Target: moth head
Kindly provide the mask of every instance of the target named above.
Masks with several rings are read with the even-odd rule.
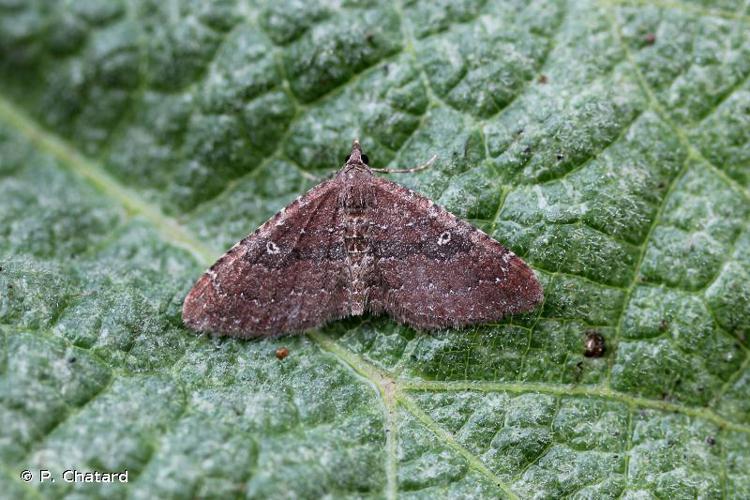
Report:
[[[361,146],[358,139],[356,139],[353,141],[351,153],[346,157],[345,161],[347,165],[355,166],[364,165],[368,164],[369,160],[366,154],[362,154]]]

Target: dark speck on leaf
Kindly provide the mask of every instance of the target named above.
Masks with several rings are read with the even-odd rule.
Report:
[[[289,354],[289,350],[285,347],[280,347],[275,351],[275,355],[277,359],[281,360],[285,359],[288,355]]]
[[[574,380],[576,383],[579,382],[583,374],[584,368],[582,360],[575,364],[574,373]]]
[[[73,357],[68,358],[68,362],[71,363],[71,364],[76,362],[77,360],[77,358],[73,356]]]
[[[540,74],[537,80],[539,84],[544,84],[548,83],[548,78],[546,75],[542,74]]]
[[[596,331],[591,330],[586,333],[586,338],[584,344],[585,348],[584,355],[587,357],[595,357],[597,358],[603,356],[606,350],[604,337]]]
[[[660,322],[659,329],[661,332],[665,332],[667,331],[669,327],[669,323],[666,319],[662,319]]]
[[[564,155],[563,153],[557,153],[556,157],[558,161],[559,161],[563,160],[565,156]]]
[[[716,440],[715,440],[714,436],[707,436],[705,440],[706,444],[707,444],[710,446],[712,446],[716,444]]]
[[[526,146],[523,151],[524,154],[527,155],[531,153],[531,148],[530,146]]]
[[[656,35],[653,33],[649,33],[644,36],[643,40],[646,45],[652,45],[655,43],[656,39]]]

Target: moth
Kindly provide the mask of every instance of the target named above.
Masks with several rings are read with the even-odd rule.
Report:
[[[386,169],[371,169],[356,139],[342,169],[331,179],[316,185],[226,252],[198,279],[183,303],[183,322],[193,330],[243,337],[255,337],[306,331],[345,316],[386,313],[400,322],[421,330],[463,326],[499,320],[507,315],[530,311],[542,301],[543,289],[532,271],[520,258],[480,230],[453,215],[423,196],[375,174]]]

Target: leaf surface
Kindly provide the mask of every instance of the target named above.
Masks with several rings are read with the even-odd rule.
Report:
[[[96,0],[50,4],[9,0],[0,5],[0,456],[2,488],[17,497],[52,498],[78,493],[92,498],[213,497],[411,497],[750,498],[750,67],[750,10],[744,2],[537,1],[383,2],[210,1]],[[479,226],[527,260],[545,286],[545,304],[532,314],[460,331],[417,333],[385,317],[342,320],[304,336],[248,341],[197,336],[181,326],[180,305],[195,279],[221,253],[339,165],[357,136],[375,166],[410,167],[439,155],[431,170],[394,178]],[[21,469],[129,471],[128,485],[21,482]],[[605,356],[585,358],[585,337],[594,331],[606,338]],[[290,352],[282,362],[273,353],[282,345]]]

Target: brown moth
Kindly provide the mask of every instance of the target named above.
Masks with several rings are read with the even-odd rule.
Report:
[[[418,194],[391,181],[376,176],[374,172],[386,169],[371,169],[356,139],[344,166],[332,179],[316,185],[234,246],[203,274],[186,297],[183,307],[183,322],[194,330],[244,337],[253,337],[304,331],[345,316],[384,313],[417,329],[435,329],[496,321],[507,315],[532,310],[543,298],[542,287],[532,271],[522,260],[488,235]]]

